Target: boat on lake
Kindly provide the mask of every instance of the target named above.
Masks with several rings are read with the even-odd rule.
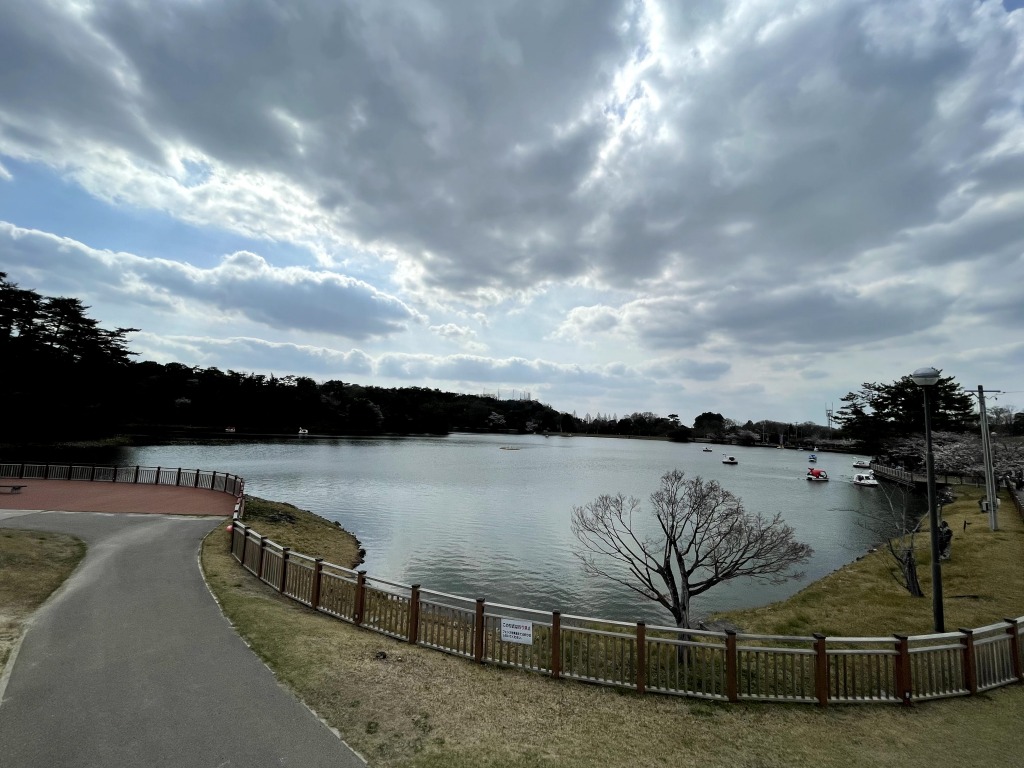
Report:
[[[854,485],[870,487],[878,486],[879,483],[871,471],[866,473],[859,473],[854,475],[853,482]]]
[[[308,434],[308,430],[304,428],[300,427],[298,430],[298,435],[303,435]]]
[[[705,447],[701,450],[704,452],[712,452],[712,449],[709,447]]]
[[[808,456],[807,461],[811,463],[816,463],[817,461],[817,457],[815,453],[812,453]]]
[[[722,464],[728,464],[733,465],[738,464],[738,460],[734,457],[723,454]]]
[[[829,481],[829,478],[826,470],[815,468],[808,468],[806,479],[810,481]]]
[[[859,458],[854,461],[852,467],[856,468],[870,469],[870,461],[865,459]]]

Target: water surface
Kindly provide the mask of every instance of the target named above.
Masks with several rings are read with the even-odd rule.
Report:
[[[258,442],[230,441],[118,449],[116,462],[149,466],[180,466],[227,471],[244,476],[248,494],[289,502],[340,523],[359,538],[367,553],[363,567],[371,576],[501,603],[621,620],[672,623],[666,610],[607,580],[586,576],[572,552],[575,540],[570,531],[570,511],[605,493],[639,497],[649,517],[649,495],[657,488],[661,475],[672,469],[717,480],[741,499],[748,510],[770,516],[779,513],[815,551],[802,580],[771,586],[747,580],[721,584],[693,601],[698,616],[718,610],[757,606],[787,597],[812,581],[848,563],[876,543],[878,537],[864,526],[864,516],[887,504],[881,489],[852,486],[854,456],[818,452],[818,467],[829,471],[830,483],[806,482],[807,454],[799,451],[715,446],[709,454],[699,445],[628,439],[454,434],[442,437],[324,439],[309,437]],[[736,466],[722,464],[723,450],[740,460]]]

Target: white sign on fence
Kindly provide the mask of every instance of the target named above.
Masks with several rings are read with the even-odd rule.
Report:
[[[533,625],[532,621],[517,620],[502,618],[501,623],[501,641],[524,644],[532,644],[533,640]]]

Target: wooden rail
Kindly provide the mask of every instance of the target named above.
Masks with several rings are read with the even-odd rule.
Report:
[[[268,540],[236,518],[232,526],[231,555],[249,572],[283,594],[315,610],[397,639],[485,663],[519,668],[543,674],[633,690],[733,702],[754,701],[816,704],[823,707],[833,704],[900,703],[968,695],[1024,681],[1024,616],[1003,620],[984,627],[931,635],[874,637],[781,636],[712,631],[611,621],[505,605],[390,582],[297,553]]]
[[[926,485],[928,476],[924,473],[915,473],[901,468],[891,467],[877,463],[872,463],[870,468],[877,477],[887,480],[907,485]],[[936,473],[936,483],[940,485],[974,485],[979,486],[984,484],[984,478],[980,475],[944,474]]]

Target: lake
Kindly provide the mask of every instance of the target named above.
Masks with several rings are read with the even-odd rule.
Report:
[[[300,437],[254,442],[230,440],[123,448],[88,460],[147,466],[184,467],[225,471],[245,477],[247,494],[290,503],[336,521],[358,537],[367,554],[363,567],[371,576],[494,602],[616,620],[672,623],[668,611],[607,580],[586,576],[572,553],[575,541],[570,529],[571,510],[605,493],[638,497],[649,517],[649,498],[664,473],[672,468],[718,481],[742,500],[747,510],[770,516],[778,513],[815,552],[801,580],[773,586],[745,580],[721,584],[693,601],[694,614],[700,617],[719,610],[757,606],[782,599],[862,554],[880,538],[863,526],[864,516],[887,505],[882,489],[852,486],[853,455],[820,453],[817,465],[833,478],[827,483],[806,482],[807,454],[799,451],[717,446],[704,453],[701,444],[567,436],[454,434],[448,436],[359,439]],[[736,466],[722,464],[723,449],[739,460]]]

